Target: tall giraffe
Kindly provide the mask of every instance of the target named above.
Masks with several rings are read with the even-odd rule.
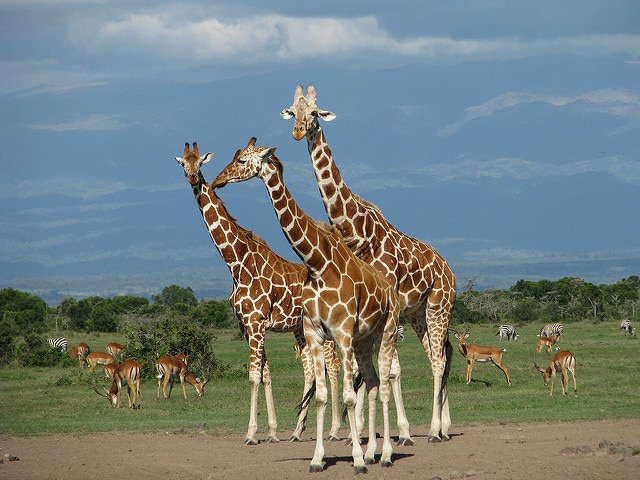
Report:
[[[251,389],[251,405],[249,423],[245,444],[250,445],[257,444],[256,434],[258,426],[258,396],[260,383],[264,385],[268,415],[269,435],[266,442],[277,442],[277,419],[273,400],[271,374],[264,346],[266,330],[282,333],[292,332],[304,352],[308,350],[303,331],[302,285],[306,278],[307,270],[304,265],[287,261],[274,253],[262,239],[238,225],[214,190],[207,184],[200,169],[202,164],[208,162],[214,154],[210,153],[200,156],[197,144],[193,143],[193,153],[186,142],[183,157],[176,157],[177,162],[183,167],[186,178],[192,187],[195,198],[213,242],[233,276],[233,285],[229,300],[238,321],[242,334],[249,344],[250,356],[249,378]],[[338,402],[338,384],[332,381],[332,425],[328,439],[337,440],[341,421]],[[291,441],[298,441],[305,428],[307,409],[300,412],[296,428],[291,437]],[[309,390],[314,380],[313,368],[304,368],[305,392]]]
[[[409,319],[430,361],[434,380],[433,407],[429,441],[448,440],[450,423],[447,381],[453,350],[448,338],[448,327],[456,296],[456,283],[454,274],[450,267],[433,247],[402,233],[387,221],[378,208],[351,192],[343,180],[335,162],[318,119],[333,120],[336,116],[331,112],[318,109],[314,86],[309,86],[305,97],[301,85],[295,90],[293,106],[283,109],[281,116],[286,119],[294,117],[293,138],[299,140],[306,137],[309,151],[320,192],[330,223],[336,227],[351,250],[360,258],[382,272],[395,287],[399,295],[402,317]]]
[[[212,182],[212,187],[222,187],[230,182],[241,182],[257,176],[264,182],[284,234],[295,252],[308,268],[308,277],[302,288],[302,301],[305,312],[304,333],[313,358],[316,382],[317,418],[317,441],[310,467],[311,472],[323,470],[324,447],[323,443],[324,415],[327,399],[323,342],[330,337],[340,349],[343,372],[343,401],[347,407],[351,436],[354,440],[358,436],[355,416],[356,394],[353,384],[353,364],[354,358],[364,379],[368,393],[369,413],[369,438],[365,455],[358,441],[351,442],[355,474],[367,472],[366,464],[375,463],[376,439],[376,400],[379,392],[382,405],[384,430],[381,466],[392,466],[393,447],[390,440],[389,417],[389,403],[390,395],[389,374],[396,346],[399,306],[396,291],[376,269],[356,257],[346,245],[338,232],[327,224],[316,222],[301,209],[292,197],[284,182],[281,162],[274,154],[275,148],[255,147],[256,138],[252,138],[245,149],[238,151],[231,162]],[[372,358],[374,347],[377,351],[379,378],[376,373]]]

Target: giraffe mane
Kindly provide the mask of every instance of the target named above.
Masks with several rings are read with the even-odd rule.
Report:
[[[352,194],[356,199],[359,203],[363,204],[363,205],[371,208],[380,214],[383,215],[381,210],[376,205],[369,201],[364,199],[358,195],[352,192]]]
[[[270,248],[264,239],[263,239],[252,231],[238,224],[237,219],[228,211],[224,202],[217,194],[215,194],[215,189],[210,187],[211,192],[213,192],[218,200],[220,207],[224,212],[227,217],[235,224],[241,234],[261,245]]]
[[[274,165],[278,170],[281,175],[284,173],[284,166],[282,162],[275,154],[271,154],[269,159],[270,163]]]

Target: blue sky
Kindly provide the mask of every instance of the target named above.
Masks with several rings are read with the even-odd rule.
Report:
[[[185,141],[197,141],[201,151],[216,154],[202,170],[211,181],[252,135],[260,145],[277,146],[289,188],[302,207],[317,219],[326,220],[305,143],[291,138],[292,121],[281,120],[278,112],[291,105],[296,84],[316,86],[319,108],[333,111],[338,118],[323,126],[336,161],[350,189],[376,204],[396,227],[433,245],[453,266],[461,292],[472,278],[477,288],[508,288],[521,278],[533,280],[577,276],[594,283],[610,283],[640,273],[640,3],[633,1],[442,1],[294,2],[202,1],[0,0],[0,123],[0,286],[33,292],[55,303],[62,297],[151,295],[172,284],[192,287],[199,298],[227,295],[231,279],[207,232],[190,189],[174,157],[181,154]],[[281,233],[260,180],[223,188],[221,196],[240,224],[265,238],[274,250],[289,259],[296,259]]]

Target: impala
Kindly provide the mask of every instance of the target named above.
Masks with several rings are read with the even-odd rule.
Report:
[[[536,351],[537,353],[541,352],[543,348],[546,348],[548,354],[550,352],[552,347],[556,342],[558,338],[558,334],[552,334],[548,337],[544,336],[537,336],[537,346]]]
[[[569,386],[568,383],[568,376],[567,371],[571,372],[573,378],[574,388],[574,396],[577,396],[577,387],[575,373],[576,360],[574,354],[567,350],[563,350],[554,354],[551,358],[548,366],[542,368],[537,365],[534,354],[534,365],[537,370],[542,373],[545,387],[549,382],[549,378],[551,378],[550,396],[552,396],[556,372],[562,372],[562,385],[563,395],[567,395]]]
[[[120,408],[121,390],[123,386],[127,385],[127,392],[129,404],[129,408],[136,409],[140,409],[140,390],[141,368],[140,364],[134,360],[127,360],[117,365],[113,373],[113,382],[111,388],[107,391],[105,387],[106,394],[103,394],[98,391],[94,382],[93,386],[96,393],[108,399],[111,405],[115,408]]]
[[[455,336],[458,340],[458,348],[461,354],[466,358],[467,362],[466,381],[468,385],[471,381],[471,375],[475,361],[482,362],[491,362],[505,373],[508,386],[511,382],[508,371],[502,360],[503,354],[506,350],[493,347],[466,343],[466,339],[469,337],[469,333],[460,334],[454,331]]]
[[[158,385],[157,397],[159,400],[160,392],[160,387],[162,383],[163,397],[169,399],[175,379],[179,378],[182,386],[184,398],[187,399],[186,387],[185,382],[189,383],[196,389],[198,396],[204,396],[204,387],[208,381],[207,378],[203,381],[193,375],[188,369],[187,365],[188,357],[182,354],[172,356],[162,356],[155,362],[157,371]],[[169,384],[169,391],[167,394],[167,387]]]
[[[93,352],[86,356],[85,360],[88,365],[91,372],[93,372],[97,364],[105,365],[114,363],[114,358],[111,354],[104,352]]]
[[[107,352],[115,358],[118,358],[118,356],[123,354],[125,347],[119,343],[111,342],[106,345],[107,351]]]
[[[90,352],[90,349],[87,343],[82,342],[76,347],[77,349],[77,355],[80,367],[84,369],[84,364],[87,356]]]
[[[105,376],[108,378],[112,378],[113,380],[115,372],[118,366],[118,364],[114,363],[104,364],[104,370]]]

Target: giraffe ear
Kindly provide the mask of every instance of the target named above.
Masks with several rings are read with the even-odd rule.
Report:
[[[280,116],[284,119],[290,119],[290,118],[294,117],[294,115],[293,111],[289,108],[285,108],[280,112]]]
[[[184,165],[185,159],[182,157],[175,157],[175,159],[180,165]]]
[[[333,112],[321,110],[318,110],[317,113],[318,117],[323,119],[323,120],[328,122],[333,120],[337,117],[336,116]]]
[[[260,154],[261,159],[266,160],[268,160],[275,152],[277,148],[278,147],[270,147]]]
[[[213,156],[214,155],[213,152],[209,152],[202,156],[200,157],[201,161],[203,164],[208,162]]]

